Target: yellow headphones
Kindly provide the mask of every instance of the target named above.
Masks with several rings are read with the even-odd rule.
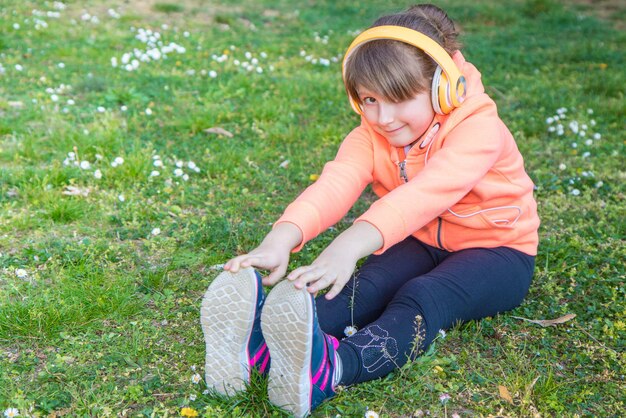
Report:
[[[439,44],[429,37],[417,31],[405,27],[388,25],[370,28],[357,36],[348,48],[343,60],[342,72],[345,83],[345,70],[348,59],[358,46],[370,41],[382,39],[388,39],[400,41],[418,48],[432,58],[438,65],[433,78],[431,93],[432,104],[436,113],[444,115],[449,113],[463,102],[466,92],[466,83],[465,78],[461,73],[450,56]],[[359,103],[350,97],[351,105],[357,113],[362,114]]]

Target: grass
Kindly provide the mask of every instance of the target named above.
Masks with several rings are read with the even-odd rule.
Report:
[[[141,8],[119,1],[71,2],[59,11],[52,2],[8,0],[0,8],[0,398],[0,411],[17,407],[22,415],[44,416],[176,415],[187,405],[205,416],[285,416],[267,401],[265,380],[256,378],[247,392],[229,400],[204,394],[203,382],[192,383],[192,376],[203,373],[203,344],[199,321],[200,300],[221,262],[256,245],[285,207],[334,154],[343,136],[357,123],[343,92],[339,64],[321,65],[314,59],[340,57],[356,30],[363,29],[378,15],[405,8],[405,2],[374,0],[366,4],[344,1],[294,2],[248,1],[157,3]],[[616,416],[623,415],[626,367],[624,181],[624,34],[617,19],[601,20],[601,16],[623,16],[623,9],[593,17],[593,8],[548,0],[464,2],[449,0],[439,3],[462,25],[465,56],[482,71],[483,79],[525,157],[527,170],[535,182],[542,224],[535,279],[525,303],[512,312],[454,328],[424,356],[383,379],[348,388],[316,411],[314,416],[362,416],[368,409],[386,416],[452,416]],[[123,68],[123,54],[148,48],[137,37],[141,28],[159,31],[164,45],[176,44],[186,49],[128,71]],[[292,258],[293,267],[311,261],[336,233],[336,229],[317,239]],[[578,315],[570,322],[546,329],[514,318],[551,319],[569,313]],[[368,192],[337,230],[343,229],[373,198]],[[548,130],[559,122],[546,122],[562,108],[563,135]],[[233,133],[233,138],[205,132],[215,126]],[[259,60],[251,72],[233,62]],[[452,396],[444,406],[438,398],[443,392]],[[577,120],[578,134],[568,126]]]

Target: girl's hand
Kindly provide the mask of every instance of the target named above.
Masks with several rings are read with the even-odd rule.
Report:
[[[263,285],[272,285],[279,281],[286,273],[289,261],[290,249],[287,249],[270,245],[263,245],[263,244],[246,254],[238,256],[230,260],[224,265],[224,269],[236,273],[240,268],[255,267],[264,270],[270,271],[270,274],[262,279]]]
[[[285,275],[288,265],[291,250],[302,241],[302,234],[300,230],[296,225],[286,222],[276,225],[266,236],[260,245],[247,254],[237,256],[230,260],[224,265],[224,269],[236,273],[240,268],[255,267],[265,270],[269,270],[270,274],[262,280],[264,285],[272,285],[279,281]]]
[[[357,222],[340,234],[320,255],[310,266],[304,266],[296,269],[289,274],[287,278],[293,281],[295,286],[300,289],[308,285],[307,290],[311,293],[315,293],[331,285],[331,290],[324,296],[329,300],[335,297],[343,288],[350,278],[355,269],[357,260],[372,253],[381,247],[383,243],[383,238],[377,228],[367,222]]]
[[[290,273],[287,278],[293,281],[296,288],[301,289],[306,286],[308,292],[315,294],[319,291],[332,285],[331,289],[324,297],[329,300],[335,297],[340,292],[351,277],[355,269],[358,258],[349,257],[341,253],[337,248],[333,249],[329,246],[311,265],[297,268]]]

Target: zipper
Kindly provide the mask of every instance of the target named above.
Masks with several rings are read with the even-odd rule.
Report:
[[[408,177],[406,171],[406,160],[404,160],[398,163],[398,164],[400,172],[400,178],[402,178],[406,184],[408,181]]]
[[[441,236],[442,223],[442,219],[443,218],[439,217],[436,219],[438,220],[437,231],[437,243],[440,248],[444,250],[445,250],[444,245],[443,247]]]

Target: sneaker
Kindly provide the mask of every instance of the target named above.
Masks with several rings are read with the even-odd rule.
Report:
[[[333,381],[336,362],[335,354],[339,344],[337,339],[322,332],[318,323],[313,296],[304,289],[296,289],[292,282],[285,280],[275,286],[268,296],[267,301],[262,313],[261,326],[269,348],[272,354],[272,368],[269,373],[268,390],[269,400],[274,404],[287,410],[297,417],[304,417],[326,399],[335,395]]]
[[[206,343],[205,374],[207,386],[224,395],[232,395],[245,389],[245,385],[250,382],[250,372],[256,368],[262,375],[268,372],[270,364],[269,351],[261,333],[260,314],[265,298],[260,275],[251,268],[244,268],[235,273],[224,271],[215,278],[204,295],[201,310],[201,323]]]

